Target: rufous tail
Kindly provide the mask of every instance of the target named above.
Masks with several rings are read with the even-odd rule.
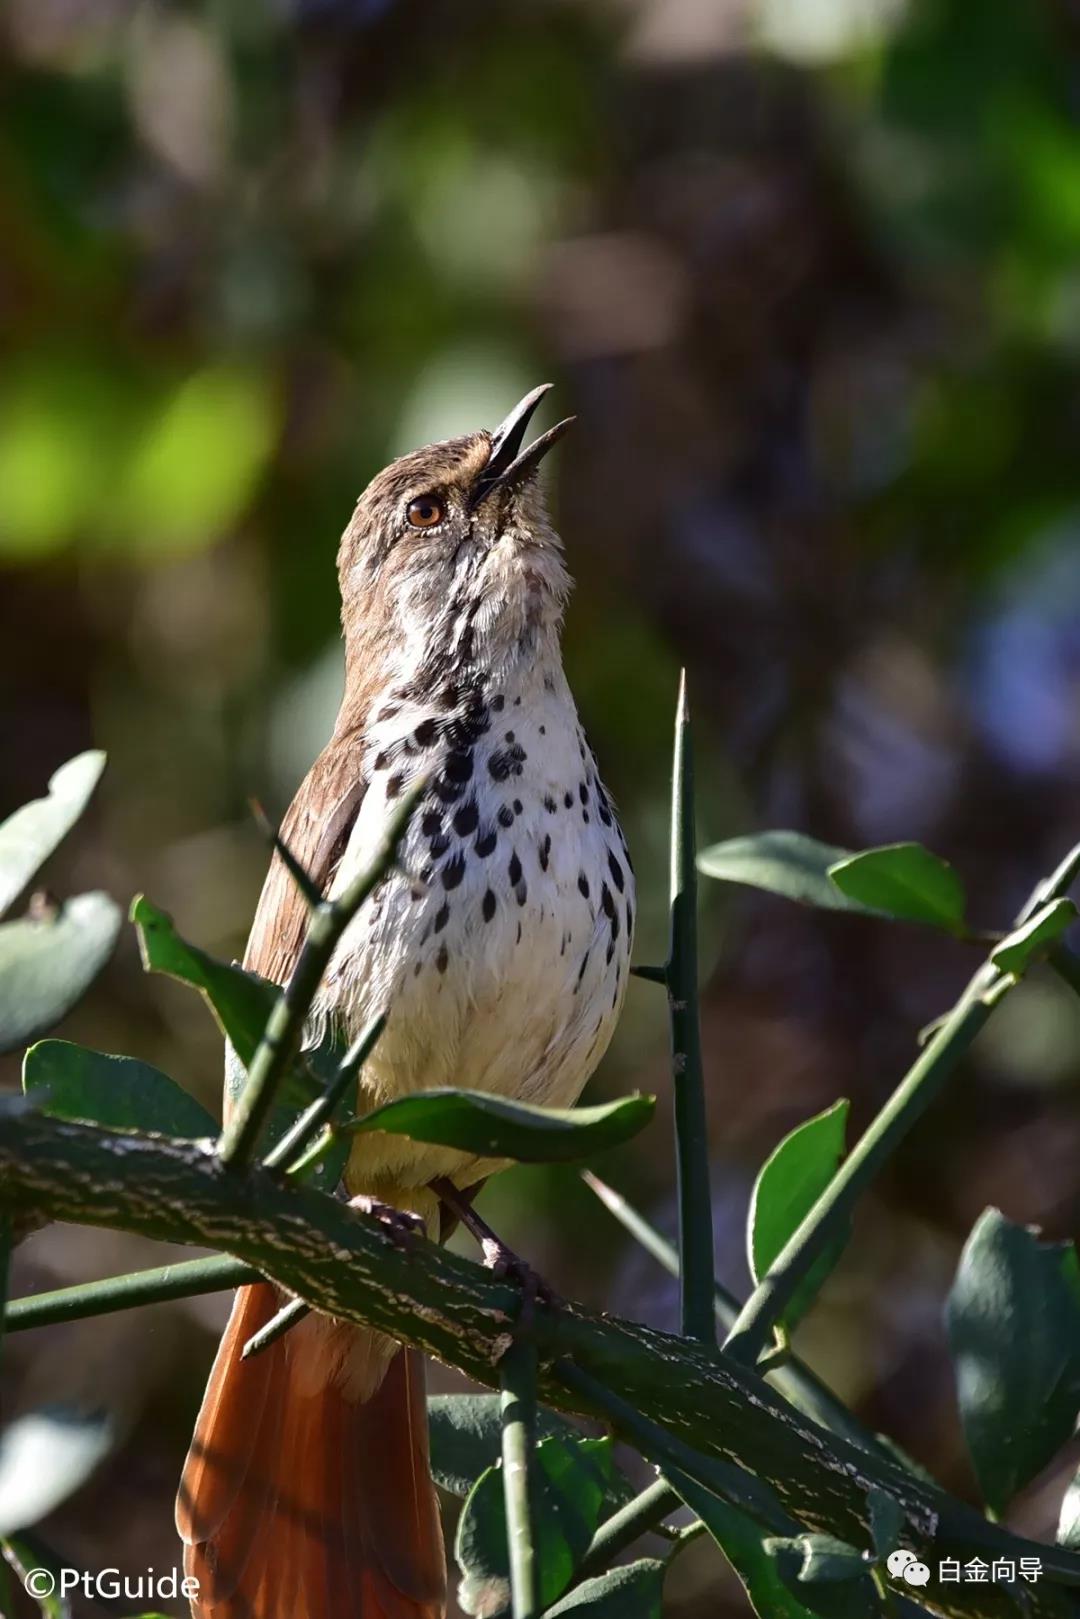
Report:
[[[192,1604],[193,1619],[445,1619],[445,1558],[436,1496],[429,1469],[423,1357],[411,1349],[396,1352],[375,1391],[364,1400],[350,1398],[348,1378],[326,1378],[312,1363],[312,1340],[296,1329],[246,1361],[239,1358],[245,1342],[274,1316],[281,1303],[269,1283],[240,1288],[210,1376],[178,1494],[177,1527],[185,1543],[184,1572],[200,1583]],[[367,1348],[362,1330],[338,1328],[359,1349],[361,1362]]]

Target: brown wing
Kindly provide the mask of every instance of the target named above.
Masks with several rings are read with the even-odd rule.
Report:
[[[362,771],[362,736],[358,731],[336,735],[316,761],[296,795],[281,826],[281,837],[324,894],[345,848],[366,789]],[[284,983],[293,969],[304,938],[308,906],[280,857],[275,852],[265,881],[245,951],[244,965],[272,982]]]

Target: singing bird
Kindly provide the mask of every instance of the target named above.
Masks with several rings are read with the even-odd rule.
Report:
[[[608,1045],[626,988],[635,886],[625,842],[561,666],[560,630],[570,582],[537,478],[539,463],[570,423],[563,421],[523,448],[529,422],[547,387],[528,394],[493,433],[485,430],[416,450],[383,469],[360,497],[337,554],[345,648],[345,692],[332,738],[303,782],[281,833],[324,893],[336,894],[373,858],[393,810],[414,781],[427,783],[399,853],[399,867],[376,889],[345,932],[319,992],[312,1023],[351,1038],[384,1009],[388,1023],[358,1082],[358,1112],[417,1090],[448,1084],[559,1107],[573,1104]],[[243,1344],[281,1308],[273,1286],[241,1287],[215,1360],[182,1479],[176,1513],[187,1573],[199,1581],[194,1619],[440,1619],[445,1614],[446,1560],[428,1457],[423,1358],[381,1334],[313,1313],[263,1352],[241,1361]],[[438,1241],[445,1223],[439,1183],[466,1195],[502,1163],[373,1132],[357,1136],[344,1174],[345,1192],[370,1212],[407,1211]],[[282,984],[295,964],[305,931],[306,902],[276,854],[263,889],[244,961],[251,970]]]

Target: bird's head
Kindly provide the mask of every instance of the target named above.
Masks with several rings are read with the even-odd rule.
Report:
[[[529,421],[550,384],[528,393],[498,427],[427,446],[401,457],[377,475],[361,496],[340,546],[338,561],[346,639],[366,644],[365,655],[405,662],[498,669],[535,650],[545,633],[556,634],[570,583],[536,475],[542,459],[571,423],[568,418],[525,445]]]

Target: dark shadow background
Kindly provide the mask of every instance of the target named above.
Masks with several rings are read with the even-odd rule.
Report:
[[[9,0],[0,18],[0,810],[37,795],[57,763],[93,743],[111,756],[95,811],[49,872],[53,887],[146,891],[207,949],[239,955],[266,861],[247,797],[280,814],[328,731],[341,683],[333,552],[357,492],[389,457],[424,440],[492,423],[536,380],[556,380],[555,409],[579,416],[549,475],[577,589],[565,638],[569,671],[607,779],[623,808],[642,893],[639,961],[664,950],[668,766],[677,666],[688,665],[696,724],[702,842],[762,826],[792,826],[849,847],[917,837],[957,864],[979,925],[1002,926],[1080,828],[1080,132],[1080,10],[1074,0],[588,0],[471,6],[403,0],[214,0],[186,6],[107,0]],[[1080,1206],[1080,1008],[1055,980],[1036,976],[998,1012],[967,1065],[862,1208],[850,1250],[800,1337],[800,1348],[845,1396],[955,1490],[969,1491],[939,1313],[964,1235],[987,1203],[1067,1237]],[[949,1005],[973,965],[963,945],[704,885],[704,1012],[720,1269],[744,1288],[742,1222],[755,1167],[791,1124],[846,1094],[861,1128],[913,1057],[916,1031]],[[53,1399],[114,1410],[121,1449],[42,1530],[71,1565],[172,1566],[172,1493],[225,1300],[217,1297],[29,1335],[5,1345],[7,1411]],[[516,1172],[488,1190],[484,1207],[562,1292],[672,1326],[674,1291],[567,1172]],[[153,1061],[209,1101],[219,1090],[220,1042],[198,999],[141,971],[130,929],[112,966],[62,1033]],[[661,1095],[659,1122],[632,1148],[598,1166],[670,1230],[673,1186],[665,1016],[659,991],[637,982],[595,1095],[641,1086]],[[55,1226],[19,1251],[16,1293],[154,1262],[161,1251],[125,1238]],[[700,1544],[679,1561],[668,1592],[677,1619],[744,1611],[715,1554]],[[1052,1532],[1064,1463],[1013,1514],[1030,1532]]]

